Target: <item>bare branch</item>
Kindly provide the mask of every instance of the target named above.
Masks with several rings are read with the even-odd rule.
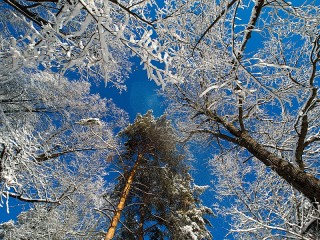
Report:
[[[198,44],[202,41],[205,36],[214,26],[220,19],[238,0],[232,0],[231,2],[227,4],[226,8],[221,11],[221,12],[206,30],[202,33],[200,37],[197,41],[195,45],[192,50],[193,53],[196,48],[197,48]]]
[[[4,193],[9,195],[10,197],[15,198],[19,200],[24,202],[35,203],[53,203],[60,204],[60,201],[56,200],[46,199],[35,199],[27,197],[25,197],[21,194],[9,192],[4,192]]]
[[[40,17],[39,15],[28,10],[28,6],[24,6],[18,3],[17,1],[13,0],[4,0],[4,2],[5,2],[11,6],[16,10],[26,17],[30,20],[34,22],[41,27],[45,25],[51,24],[46,20]]]

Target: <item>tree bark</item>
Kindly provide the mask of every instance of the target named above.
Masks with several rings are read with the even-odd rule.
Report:
[[[140,219],[138,233],[138,240],[143,240],[144,238],[144,230],[145,214],[145,208],[143,204],[140,208]]]
[[[105,240],[109,240],[113,239],[118,224],[121,216],[121,213],[125,205],[126,200],[130,191],[131,185],[132,185],[135,174],[139,165],[140,160],[142,159],[142,155],[140,154],[139,153],[136,161],[129,175],[124,188],[121,195],[120,200],[118,204],[115,212],[113,217],[109,228],[106,234],[105,239]]]
[[[254,139],[245,132],[244,131],[239,139],[239,145],[244,147],[258,159],[262,162],[267,166],[268,166],[297,190],[305,195],[311,202],[315,203],[320,203],[320,180],[313,176],[312,174],[305,172],[300,168],[295,166],[288,161],[279,157],[265,149],[265,148]]]
[[[287,160],[284,159],[269,151],[262,145],[252,137],[248,133],[247,131],[242,131],[232,124],[216,114],[210,111],[206,111],[205,113],[209,118],[218,123],[223,125],[228,132],[234,136],[231,142],[235,143],[245,148],[253,155],[259,160],[274,171],[281,177],[285,180],[297,190],[303,194],[313,203],[320,203],[320,180],[313,175],[304,171],[300,168],[295,166]]]

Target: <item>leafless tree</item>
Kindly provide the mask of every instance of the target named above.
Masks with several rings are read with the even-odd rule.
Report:
[[[237,188],[242,193],[231,212],[235,223],[236,232],[247,231],[251,232],[246,239],[254,232],[257,238],[271,236],[277,221],[269,224],[265,214],[254,218],[253,213],[247,214],[249,210],[244,210],[246,202],[241,202],[246,196],[241,191],[246,189],[251,206],[260,210],[265,206],[264,214],[268,213],[268,208],[272,206],[272,214],[276,214],[277,195],[281,192],[283,198],[290,196],[290,199],[283,199],[280,203],[294,204],[287,208],[295,208],[293,198],[296,194],[299,207],[292,211],[280,209],[283,213],[279,218],[286,236],[308,238],[307,234],[303,229],[309,220],[317,223],[318,205],[320,201],[319,158],[319,63],[320,57],[319,14],[320,8],[313,0],[302,3],[281,1],[212,1],[190,2],[179,1],[175,6],[177,10],[176,23],[168,17],[161,27],[172,34],[161,35],[162,39],[173,44],[171,55],[176,74],[184,78],[184,84],[173,84],[165,93],[171,99],[170,104],[172,116],[185,134],[185,140],[192,138],[209,142],[216,149],[217,159],[230,151],[227,163],[221,160],[213,165],[218,169],[223,169],[224,165],[228,166],[225,171],[216,171],[219,178],[227,177],[229,182],[233,181],[227,171],[239,168],[249,175],[254,163],[264,174],[271,175],[259,179],[260,183],[255,183],[255,176],[245,181],[238,181],[230,183],[236,192],[228,192],[237,195]],[[253,194],[263,195],[263,190],[273,195],[267,199],[274,202],[269,205],[255,202]],[[305,222],[285,218],[284,212],[305,218]],[[297,214],[309,200],[310,215]],[[261,182],[265,183],[264,188],[256,189]],[[286,223],[296,224],[292,230]],[[243,208],[237,207],[238,202]]]

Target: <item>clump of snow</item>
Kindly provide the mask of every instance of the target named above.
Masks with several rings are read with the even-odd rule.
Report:
[[[181,229],[184,234],[182,235],[189,236],[190,236],[190,240],[198,240],[197,236],[195,235],[193,227],[189,225],[185,225],[187,226],[183,226]]]
[[[101,120],[98,118],[87,118],[85,119],[81,119],[81,120],[76,122],[77,124],[84,125],[100,125],[101,127],[102,123]]]

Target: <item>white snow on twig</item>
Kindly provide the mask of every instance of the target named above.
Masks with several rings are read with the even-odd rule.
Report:
[[[74,122],[81,125],[102,125],[102,123],[99,118],[87,118],[85,119],[81,119],[80,121]]]

